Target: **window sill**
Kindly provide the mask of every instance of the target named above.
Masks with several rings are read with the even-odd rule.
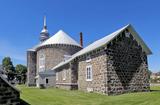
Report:
[[[90,58],[90,60],[86,60],[87,63],[92,61],[91,60]]]
[[[86,81],[92,81],[92,79],[86,79]]]

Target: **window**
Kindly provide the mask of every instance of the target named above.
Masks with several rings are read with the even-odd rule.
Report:
[[[45,58],[44,54],[41,54],[39,57],[39,72],[46,70],[45,69]]]
[[[63,70],[63,80],[66,80],[66,70]]]
[[[86,69],[86,81],[92,81],[92,66],[90,65],[91,66],[87,66]]]
[[[64,61],[65,61],[71,58],[71,55],[64,55]]]
[[[89,55],[87,56],[86,57],[86,62],[90,62],[91,60],[91,56]]]
[[[48,84],[48,79],[46,79],[46,84]]]
[[[130,33],[128,29],[126,29],[125,34],[125,36],[129,38],[130,37]]]
[[[56,80],[58,80],[58,71],[56,74]]]

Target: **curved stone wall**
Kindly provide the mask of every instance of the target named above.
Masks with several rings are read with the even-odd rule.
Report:
[[[51,69],[58,64],[64,60],[64,55],[72,55],[76,53],[77,52],[83,48],[80,47],[71,45],[59,44],[53,44],[55,45],[51,45],[43,46],[37,49],[37,72],[39,69],[39,56],[42,54],[44,54],[45,58],[45,70],[49,70]]]

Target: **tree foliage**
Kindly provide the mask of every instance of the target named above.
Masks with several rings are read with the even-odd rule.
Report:
[[[2,61],[2,65],[5,71],[7,72],[14,71],[14,67],[10,57],[5,57]]]
[[[20,84],[21,83],[25,83],[26,79],[26,77],[27,67],[21,64],[16,65],[16,68],[15,68],[17,76],[16,76]]]
[[[6,57],[2,60],[2,64],[4,71],[5,71],[7,76],[8,76],[8,80],[13,80],[14,78],[15,73],[14,75],[15,71],[15,69],[12,62],[10,57]]]

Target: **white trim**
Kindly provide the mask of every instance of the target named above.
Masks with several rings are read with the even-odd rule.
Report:
[[[64,55],[64,61],[65,61],[71,58],[73,56],[69,55]]]
[[[56,72],[56,80],[58,80],[58,72]]]
[[[131,33],[130,32],[126,32],[125,30],[125,36],[129,38]]]
[[[92,65],[88,65],[90,66],[86,66],[86,81],[92,81],[93,80],[93,76]]]
[[[76,83],[56,83],[56,85],[79,85]]]
[[[91,62],[91,57],[92,56],[88,55],[86,57],[86,62]]]
[[[96,50],[96,49],[106,45],[107,44],[117,37],[122,32],[126,29],[128,29],[131,34],[132,34],[133,38],[141,44],[142,48],[146,53],[148,55],[152,54],[151,50],[148,48],[148,47],[140,37],[138,34],[130,24],[128,25],[127,25],[124,27],[112,33],[107,36],[103,37],[105,38],[100,39],[89,45],[85,48],[81,50],[73,55],[72,56],[71,58],[64,62],[64,61],[60,63],[51,69],[54,70],[68,63],[78,57],[94,50]]]
[[[141,38],[140,36],[130,24],[130,27],[128,27],[129,30],[136,41],[141,45],[143,50],[145,51],[147,55],[151,55],[153,53],[151,51],[145,43]]]
[[[62,71],[63,75],[62,73],[63,77],[63,80],[66,80],[66,74],[67,70],[65,69]]]

